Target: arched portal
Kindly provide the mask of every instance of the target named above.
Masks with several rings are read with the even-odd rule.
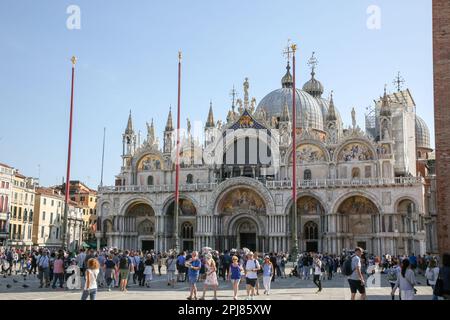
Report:
[[[194,227],[192,223],[193,222],[187,221],[181,225],[181,229],[180,231],[181,235],[180,240],[182,250],[186,250],[191,251],[194,249]]]
[[[371,250],[372,253],[375,250],[374,245],[375,245],[372,241],[373,234],[378,232],[379,211],[376,205],[369,199],[363,196],[353,196],[346,199],[339,205],[338,210],[341,219],[338,228],[338,232],[345,234],[345,248],[350,249],[356,246],[360,247],[366,250]]]
[[[404,244],[404,253],[414,253],[421,252],[420,246],[420,242],[416,240],[413,240],[414,236],[419,232],[423,231],[424,233],[425,225],[423,215],[419,214],[419,211],[415,202],[410,199],[406,198],[398,202],[396,210],[398,214],[396,218],[400,220],[395,226],[399,226],[399,231],[407,235],[407,239]]]
[[[123,220],[119,222],[120,230],[127,234],[123,238],[124,247],[130,249],[140,249],[144,251],[155,249],[155,227],[156,221],[154,209],[147,203],[136,201],[138,202],[131,203],[125,211],[125,216]]]
[[[259,227],[256,221],[252,217],[241,215],[229,226],[230,230],[228,232],[229,236],[234,240],[232,244],[233,247],[241,248],[247,248],[252,251],[260,250],[259,241],[260,236],[260,232]]]
[[[178,231],[179,243],[181,247],[180,249],[189,250],[194,249],[195,245],[194,241],[195,235],[195,230],[197,210],[194,203],[190,199],[184,198],[180,198],[179,202],[178,221]],[[170,243],[169,247],[174,247],[174,219],[175,201],[172,199],[168,205],[166,206],[165,215],[164,231],[167,239],[170,239]]]
[[[299,248],[301,251],[312,252],[319,252],[320,250],[319,243],[322,233],[326,231],[325,219],[324,218],[325,211],[323,206],[319,200],[312,196],[307,195],[305,196],[300,196],[297,201],[297,208],[298,224],[297,231],[298,229]],[[312,224],[316,227],[311,228]],[[313,234],[310,233],[314,230]]]

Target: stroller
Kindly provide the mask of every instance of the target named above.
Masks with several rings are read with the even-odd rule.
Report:
[[[298,277],[297,265],[294,265],[294,266],[289,275],[289,277]]]

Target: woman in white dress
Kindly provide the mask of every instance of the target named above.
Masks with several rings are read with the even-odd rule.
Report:
[[[154,261],[151,255],[152,254],[148,254],[144,263],[145,267],[144,269],[145,283],[146,287],[148,288],[150,287],[150,283],[152,280],[153,269],[153,265]]]
[[[205,255],[205,259],[206,279],[204,283],[203,296],[198,300],[205,300],[205,296],[207,288],[210,287],[212,288],[214,292],[214,296],[213,300],[217,300],[217,289],[218,285],[217,272],[216,274],[217,268],[213,259],[212,258],[211,253],[210,255],[209,253]]]

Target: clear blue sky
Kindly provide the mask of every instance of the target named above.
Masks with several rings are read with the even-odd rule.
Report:
[[[112,185],[121,165],[122,137],[130,108],[136,128],[145,132],[145,122],[153,118],[160,138],[166,121],[169,105],[177,105],[177,51],[182,48],[184,57],[182,111],[183,126],[188,115],[192,122],[206,119],[210,98],[213,102],[215,116],[224,119],[230,106],[229,92],[234,83],[241,94],[243,78],[250,77],[250,95],[259,101],[269,92],[280,87],[280,80],[285,70],[285,60],[281,53],[289,37],[299,44],[298,61],[300,85],[310,78],[307,61],[312,51],[316,51],[319,61],[317,76],[324,84],[327,97],[330,90],[335,90],[335,102],[346,124],[350,123],[350,109],[355,106],[359,125],[364,127],[364,110],[382,93],[385,82],[394,91],[392,81],[397,71],[401,71],[417,105],[417,111],[429,124],[434,144],[431,0],[414,1],[400,0],[319,0],[263,1],[259,0],[185,1],[180,0],[160,1],[2,0],[0,4],[0,161],[20,169],[24,175],[37,176],[39,164],[42,185],[58,184],[65,174],[70,93],[70,57],[74,54],[80,59],[77,65],[72,168],[71,178],[82,180],[94,188],[99,184],[103,127],[107,127],[104,183]],[[67,7],[72,4],[80,5],[81,13],[81,30],[66,29]],[[376,4],[381,8],[381,30],[367,29],[367,7]]]

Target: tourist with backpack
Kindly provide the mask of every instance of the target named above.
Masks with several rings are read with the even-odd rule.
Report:
[[[43,250],[37,261],[38,271],[38,276],[40,280],[40,284],[39,288],[43,288],[44,284],[47,289],[50,285],[49,275],[50,265],[50,260],[48,256],[48,252],[45,250]]]
[[[129,252],[125,250],[125,254],[120,258],[119,263],[120,284],[120,290],[124,292],[127,292],[128,277],[129,277],[131,269],[133,266],[131,259],[129,256]]]
[[[174,288],[176,279],[175,277],[176,265],[176,260],[173,254],[167,258],[165,264],[166,262],[167,278],[168,286],[172,286],[172,288]]]
[[[144,259],[139,259],[139,263],[137,267],[136,274],[137,274],[137,278],[139,286],[143,287],[145,284],[145,274],[144,276],[145,269],[145,264],[143,260]]]
[[[116,273],[116,265],[113,260],[113,256],[114,255],[110,254],[105,262],[104,267],[105,271],[104,272],[106,283],[107,288],[108,286],[108,291],[111,291],[111,288],[114,286],[113,281],[115,279]]]
[[[392,289],[394,288],[397,281],[399,275],[401,271],[401,269],[398,263],[398,260],[394,258],[392,261],[392,265],[390,267],[387,272],[387,278],[391,286],[391,290]],[[395,300],[395,295],[391,295],[392,300]],[[399,300],[401,300],[401,296],[399,293]]]
[[[246,278],[247,299],[245,300],[253,300],[255,295],[255,290],[257,279],[257,273],[260,269],[260,265],[258,261],[254,259],[254,255],[253,252],[248,252],[247,255],[247,259],[245,263],[244,262],[244,267]]]
[[[350,287],[351,293],[351,300],[355,300],[356,294],[358,291],[361,295],[361,300],[366,300],[365,281],[362,270],[361,257],[363,253],[363,249],[358,247],[357,247],[353,256],[349,256],[344,262],[343,269],[344,275],[348,277],[348,282]]]
[[[436,260],[433,259],[429,261],[429,264],[425,272],[425,276],[427,280],[427,284],[432,287],[433,291],[433,295],[432,300],[438,300],[438,296],[434,295],[435,286],[438,279],[440,270],[437,264]]]
[[[320,256],[316,255],[313,261],[313,268],[314,272],[313,279],[313,283],[318,287],[318,291],[315,293],[320,293],[322,290],[321,278],[323,266],[322,268],[322,262],[319,257]]]

